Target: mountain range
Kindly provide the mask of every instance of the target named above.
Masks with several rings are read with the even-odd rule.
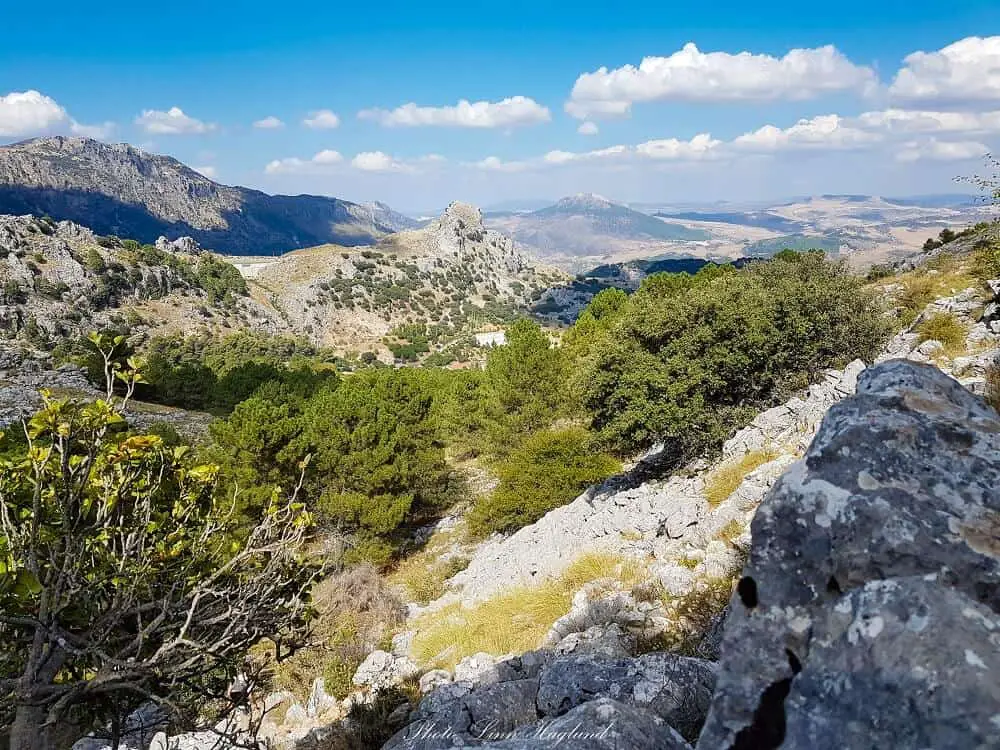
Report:
[[[101,235],[114,235],[150,244],[162,235],[170,240],[189,235],[202,246],[229,255],[271,256],[315,246],[368,247],[399,231],[415,229],[435,219],[429,215],[418,221],[379,203],[360,203],[314,195],[270,195],[257,190],[220,184],[170,157],[156,155],[126,144],[110,144],[79,137],[49,137],[0,147],[0,215],[32,215],[76,222]],[[485,214],[486,227],[512,238],[521,252],[577,274],[607,264],[691,258],[721,260],[770,255],[787,247],[798,249],[820,248],[862,266],[910,255],[944,227],[960,228],[984,219],[982,206],[971,205],[966,195],[927,196],[907,199],[886,199],[862,195],[827,195],[772,203],[665,206],[620,203],[587,192],[546,205],[537,200],[510,201]]]
[[[108,144],[87,138],[51,136],[0,147],[0,214],[30,214],[77,222],[103,235],[115,235],[153,243],[160,235],[172,239],[189,235],[206,247],[229,254],[273,254],[326,243],[348,246],[367,245],[392,232],[416,226],[414,221],[380,204],[358,204],[334,198],[308,195],[271,195],[251,189],[221,185],[170,157],[155,155],[126,144]]]

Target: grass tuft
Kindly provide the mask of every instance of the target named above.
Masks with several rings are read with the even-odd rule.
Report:
[[[642,651],[669,651],[687,656],[697,656],[699,644],[715,618],[720,614],[729,602],[734,581],[731,577],[707,578],[697,582],[690,592],[680,597],[672,597],[664,592],[663,600],[672,625],[667,631],[640,645]]]
[[[899,316],[899,323],[902,328],[909,328],[927,305],[937,299],[954,294],[964,289],[976,286],[980,283],[968,267],[967,259],[953,254],[942,254],[924,267],[898,275],[879,283],[880,287],[887,283],[899,285],[901,289],[896,294],[896,302],[900,309]]]
[[[945,312],[936,314],[921,323],[917,328],[920,343],[930,340],[940,341],[944,347],[944,353],[949,357],[959,356],[965,352],[966,348],[965,342],[968,332],[967,327],[952,313]]]
[[[731,544],[743,534],[745,530],[744,525],[734,519],[730,521],[718,532],[717,537],[720,540]]]
[[[739,486],[747,475],[761,466],[777,458],[779,453],[773,449],[769,449],[751,451],[738,460],[725,464],[712,473],[706,482],[705,495],[710,507],[715,508],[730,496]]]
[[[389,583],[398,583],[404,588],[414,602],[424,605],[442,596],[445,592],[447,581],[469,565],[469,557],[455,555],[443,558],[438,557],[433,550],[424,550],[402,561],[388,578]]]

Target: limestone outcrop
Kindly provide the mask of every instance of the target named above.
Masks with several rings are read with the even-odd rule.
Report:
[[[1000,472],[1000,415],[937,367],[893,360],[862,373],[856,396],[831,408],[804,459],[787,470],[758,510],[752,528],[754,543],[727,620],[717,690],[699,748],[995,747],[1000,710]]]

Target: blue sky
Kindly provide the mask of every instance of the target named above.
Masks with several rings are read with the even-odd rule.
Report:
[[[993,0],[883,2],[847,0],[834,4],[717,2],[709,3],[395,2],[366,3],[282,2],[138,4],[107,0],[101,4],[53,3],[5,8],[5,27],[22,31],[8,35],[0,49],[0,143],[55,132],[86,133],[172,155],[226,183],[249,185],[272,192],[315,192],[359,200],[381,199],[408,211],[429,210],[455,199],[484,203],[592,191],[628,201],[741,200],[823,192],[922,193],[951,191],[953,176],[975,172],[983,152],[1000,144],[1000,4]],[[254,127],[268,116],[281,121],[282,127]]]

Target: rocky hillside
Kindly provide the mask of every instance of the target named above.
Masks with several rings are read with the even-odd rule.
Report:
[[[480,328],[500,325],[534,308],[563,310],[552,301],[569,278],[555,269],[539,265],[514,249],[511,239],[484,227],[478,208],[454,203],[439,219],[423,228],[394,234],[375,245],[352,248],[330,244],[270,258],[240,259],[204,251],[191,237],[171,242],[162,237],[153,245],[99,235],[72,222],[56,222],[29,216],[0,216],[0,329],[4,335],[46,349],[50,343],[112,326],[136,335],[200,329],[221,333],[247,328],[266,332],[298,335],[343,351],[375,351],[390,362],[394,355],[411,362],[437,352],[447,359],[467,359],[473,347],[472,333]]]
[[[39,411],[44,404],[39,391],[47,389],[58,398],[70,397],[91,400],[105,397],[104,393],[93,385],[83,368],[72,364],[55,365],[49,355],[39,352],[30,352],[8,342],[0,341],[0,430],[19,429],[16,425]],[[210,422],[213,418],[210,414],[133,400],[126,411],[125,416],[131,426],[145,430],[158,426],[168,425],[180,435],[195,443],[203,441],[207,435]]]
[[[303,332],[324,345],[364,348],[387,339],[389,345],[414,346],[425,351],[445,345],[483,325],[498,324],[524,312],[544,298],[549,288],[566,282],[566,274],[539,264],[516,250],[510,238],[484,227],[480,210],[467,204],[453,203],[440,218],[422,228],[393,234],[373,246],[353,249],[329,245],[289,253],[271,261],[240,264],[257,296],[277,308],[294,330]],[[417,325],[404,331],[400,326]]]
[[[731,455],[768,441],[790,440],[789,456],[748,475],[725,504],[684,518],[661,508],[674,522],[646,532],[608,516],[591,526],[590,544],[624,535],[683,545],[696,564],[678,566],[696,575],[714,554],[695,555],[708,536],[707,554],[721,540],[750,558],[736,586],[720,587],[714,596],[722,614],[709,620],[696,649],[683,654],[650,640],[648,632],[674,617],[703,619],[706,597],[679,593],[686,585],[658,571],[665,593],[648,580],[626,592],[611,577],[592,582],[574,598],[573,607],[541,649],[518,654],[467,656],[450,669],[426,669],[409,656],[415,634],[395,637],[392,652],[375,651],[353,675],[357,691],[342,701],[329,696],[318,678],[305,705],[279,693],[263,701],[273,709],[257,735],[290,750],[347,746],[363,715],[375,714],[379,730],[399,725],[385,750],[438,750],[454,746],[522,750],[539,750],[565,746],[584,750],[733,749],[994,747],[1000,696],[994,676],[1000,667],[1000,566],[996,546],[1000,499],[1000,414],[935,366],[895,359],[867,369],[855,364],[803,398],[765,414],[726,446]],[[218,746],[215,733],[155,737],[151,747],[202,750]],[[726,526],[752,518],[751,533],[719,534],[717,514],[731,518]],[[418,679],[423,698],[412,712],[398,686]],[[650,498],[618,495],[621,507],[645,507]],[[797,462],[794,448],[815,431],[815,437]],[[106,745],[84,740],[77,750],[95,750]],[[585,533],[577,537],[577,553],[588,547]],[[724,562],[719,575],[733,575],[732,562]],[[690,485],[690,506],[702,488]],[[681,607],[671,614],[659,601]]]
[[[114,326],[136,334],[147,331],[192,330],[198,326],[221,331],[251,326],[278,332],[284,324],[270,309],[248,298],[246,284],[234,267],[213,253],[204,252],[192,240],[173,242],[162,240],[154,246],[95,235],[91,230],[67,221],[57,223],[28,216],[0,216],[0,332],[6,338],[17,338],[45,350],[58,341],[76,338],[90,331]]]
[[[387,234],[415,224],[381,204],[360,205],[333,198],[314,196],[272,196],[255,190],[218,184],[170,157],[151,154],[126,144],[109,144],[85,138],[51,137],[0,147],[0,214],[32,214],[77,222],[101,234],[133,238],[143,242],[153,242],[161,235],[173,240],[185,235],[216,251],[235,254],[272,254],[329,242],[350,246],[368,244]]]
[[[674,748],[992,747],[1000,699],[993,676],[1000,665],[997,524],[1000,514],[1000,416],[980,395],[1000,401],[1000,280],[970,283],[961,258],[931,258],[919,268],[883,281],[885,294],[912,306],[917,287],[930,296],[871,366],[856,360],[781,405],[763,412],[725,443],[722,452],[664,477],[655,450],[626,471],[515,533],[481,542],[462,541],[452,517],[427,530],[428,577],[449,568],[443,594],[426,604],[410,603],[404,630],[365,659],[353,674],[354,691],[344,699],[327,694],[323,677],[314,680],[308,699],[284,692],[263,701],[275,709],[260,732],[278,747],[299,750],[332,746],[370,721],[397,731],[384,747],[394,750],[433,750],[455,746],[530,750],[563,746],[599,750]],[[510,648],[509,634],[538,626],[538,612],[553,613],[548,626]],[[185,735],[164,747],[207,748],[211,736]],[[405,692],[419,690],[423,699],[412,706]]]

